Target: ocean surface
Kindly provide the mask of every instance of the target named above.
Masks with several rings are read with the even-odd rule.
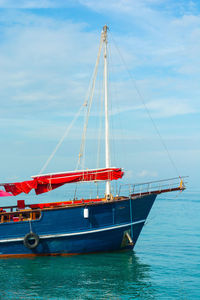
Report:
[[[66,257],[39,257],[30,259],[0,259],[0,299],[200,299],[200,192],[191,193],[186,191],[181,194],[168,194],[158,197],[153,207],[146,224],[140,236],[134,251],[97,254]]]

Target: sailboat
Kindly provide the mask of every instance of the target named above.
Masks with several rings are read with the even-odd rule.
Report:
[[[6,206],[1,208],[0,213],[0,257],[16,257],[50,255],[70,255],[111,251],[126,250],[130,250],[134,248],[143,227],[157,195],[172,191],[182,191],[186,188],[182,178],[175,178],[139,184],[120,185],[116,194],[112,194],[111,185],[112,181],[120,180],[124,175],[123,169],[118,167],[111,167],[110,162],[109,127],[107,74],[107,34],[108,28],[105,24],[102,31],[98,59],[101,52],[103,51],[104,68],[104,91],[105,113],[105,164],[103,168],[93,169],[87,169],[54,173],[41,174],[33,176],[31,180],[21,182],[1,183],[5,190],[1,192],[0,196],[15,196],[23,193],[28,194],[31,190],[35,190],[36,195],[49,192],[66,184],[85,182],[101,182],[105,183],[105,194],[100,198],[98,194],[95,198],[87,197],[59,200],[55,202],[26,204],[24,200],[18,200],[15,206]]]

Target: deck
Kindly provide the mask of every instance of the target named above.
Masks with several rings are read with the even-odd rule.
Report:
[[[41,215],[41,211],[46,210],[69,208],[81,206],[93,205],[102,204],[108,202],[120,201],[125,199],[132,198],[132,199],[142,197],[146,195],[153,194],[158,194],[177,191],[181,191],[185,190],[185,180],[186,176],[181,178],[173,178],[165,180],[155,181],[143,183],[135,184],[126,184],[119,187],[118,195],[111,197],[111,200],[108,200],[104,197],[92,199],[75,199],[66,201],[52,202],[47,203],[25,204],[25,200],[18,200],[17,205],[13,206],[5,206],[0,209],[0,223],[11,222],[15,222],[35,220],[40,219]]]

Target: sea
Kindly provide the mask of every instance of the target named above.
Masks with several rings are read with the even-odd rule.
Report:
[[[13,259],[0,259],[0,299],[124,299],[200,299],[200,191],[190,192],[186,191],[180,194],[163,194],[157,198],[137,243],[133,251],[59,257],[44,257]]]

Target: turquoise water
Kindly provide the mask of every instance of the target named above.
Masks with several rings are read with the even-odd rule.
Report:
[[[200,299],[200,220],[199,216],[200,208],[200,193],[189,194],[185,192],[178,196],[174,195],[161,196],[157,199],[144,229],[133,252],[124,252],[84,255],[68,257],[39,257],[32,259],[0,259],[0,299]]]

